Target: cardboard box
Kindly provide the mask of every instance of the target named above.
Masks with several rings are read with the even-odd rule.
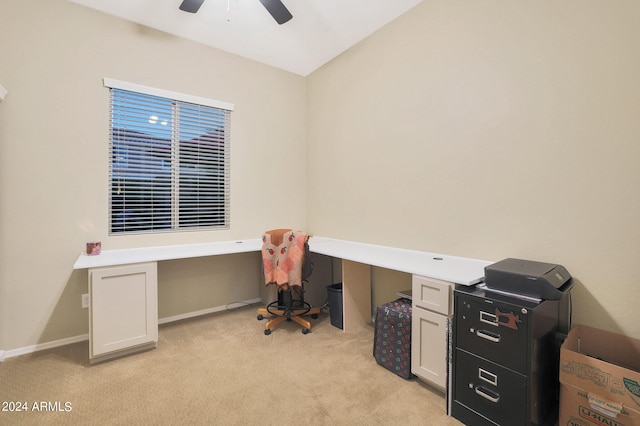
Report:
[[[640,340],[594,328],[580,325],[573,328],[561,347],[560,362],[560,426],[574,426],[578,425],[589,426],[640,426]]]

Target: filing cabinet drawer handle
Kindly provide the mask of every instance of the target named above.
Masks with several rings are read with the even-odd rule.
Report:
[[[494,314],[492,314],[487,312],[481,311],[479,312],[480,316],[480,321],[494,326],[499,326],[498,317]]]
[[[500,335],[495,333],[490,332],[485,330],[477,330],[476,332],[477,336],[496,343],[500,342]]]
[[[487,389],[481,386],[476,386],[475,389],[476,394],[477,394],[490,401],[494,403],[500,402],[499,401],[499,394],[498,394]]]

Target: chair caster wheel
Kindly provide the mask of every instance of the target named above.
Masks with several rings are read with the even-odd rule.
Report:
[[[261,321],[262,319],[263,321],[264,317],[262,314],[258,314],[260,315],[257,315],[257,320]]]
[[[265,329],[264,332],[265,335],[269,335],[271,334],[271,330],[269,329]]]
[[[305,327],[305,328],[302,329],[302,334],[308,334],[310,330],[309,329]]]
[[[310,316],[314,319],[317,319],[318,317],[318,315],[317,314],[313,314]]]

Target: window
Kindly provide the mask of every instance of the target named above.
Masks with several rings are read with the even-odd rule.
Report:
[[[109,146],[110,164],[110,215],[110,234],[176,231],[207,229],[228,229],[230,225],[229,161],[230,143],[230,116],[233,106],[225,103],[131,84],[105,78],[104,84],[110,89],[110,142]]]

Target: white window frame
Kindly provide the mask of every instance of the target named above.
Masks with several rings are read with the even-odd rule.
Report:
[[[109,184],[109,234],[114,235],[203,230],[230,229],[230,113],[235,107],[229,103],[108,78],[103,79],[104,86],[110,89]],[[136,101],[144,97],[144,108],[152,108],[156,101],[171,110],[170,118],[162,123],[169,126],[161,136],[153,136],[140,126],[152,127],[131,109],[131,116],[114,116],[114,97],[129,96]],[[117,154],[128,149],[136,152],[135,169],[127,164],[127,159]],[[145,136],[135,140],[120,128],[129,126],[132,131]],[[147,192],[155,195],[138,195],[137,191],[146,187],[152,188]],[[216,126],[214,131],[203,133],[213,122]],[[157,181],[163,181],[155,193]],[[208,174],[202,170],[215,170]],[[148,123],[154,123],[150,115]],[[158,208],[160,198],[163,204]],[[208,122],[207,116],[214,120]]]

